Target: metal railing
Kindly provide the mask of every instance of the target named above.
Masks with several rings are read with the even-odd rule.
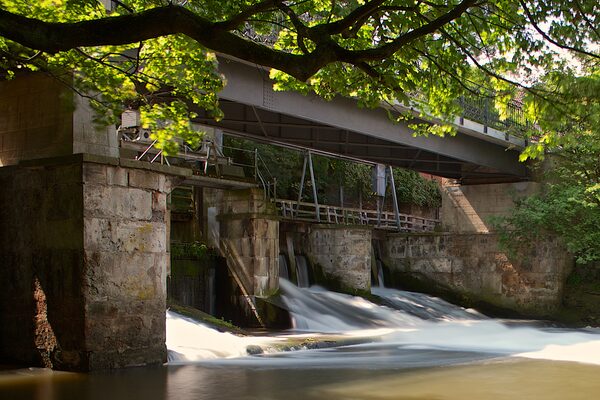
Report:
[[[257,183],[265,192],[266,198],[276,198],[276,180],[256,148],[252,150],[224,145],[219,146],[212,140],[205,138],[197,149],[193,149],[183,142],[179,144],[178,153],[168,157],[164,156],[163,151],[153,147],[157,141],[146,141],[134,140],[124,135],[121,139],[121,146],[128,149],[137,150],[140,154],[134,158],[139,161],[146,161],[150,163],[158,162],[169,164],[179,164],[175,160],[181,161],[199,175],[213,175],[220,178],[233,179],[247,182],[251,181]]]
[[[399,225],[394,212],[371,210],[324,205],[320,204],[317,206],[313,203],[300,202],[291,200],[278,199],[274,200],[283,220],[289,220],[350,225],[368,225],[376,227],[380,229],[395,230],[402,232],[429,232],[434,231],[441,221],[435,219],[430,219],[412,215],[404,214],[399,213]]]
[[[482,124],[486,127],[489,127],[509,133],[517,136],[533,126],[527,119],[521,105],[517,103],[510,103],[507,107],[507,115],[505,119],[501,119],[499,113],[496,109],[493,102],[493,98],[487,97],[463,97],[457,101],[463,110],[462,118],[471,120]]]

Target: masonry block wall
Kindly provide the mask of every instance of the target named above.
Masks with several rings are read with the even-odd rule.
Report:
[[[83,199],[84,257],[85,273],[82,281],[85,288],[86,348],[90,355],[89,364],[91,369],[120,367],[129,365],[158,364],[166,361],[165,334],[166,278],[170,261],[168,250],[168,218],[166,197],[171,188],[171,181],[163,174],[146,170],[125,168],[119,166],[85,163],[83,167]]]
[[[83,153],[114,157],[118,156],[118,141],[115,127],[99,127],[93,123],[93,112],[87,100],[74,94],[63,85],[50,77],[37,73],[28,73],[11,80],[0,80],[0,166],[15,165],[21,161]]]
[[[115,158],[110,165],[82,161],[82,157],[72,156],[59,162],[1,168],[0,175],[0,279],[4,286],[0,294],[0,350],[2,359],[69,370],[89,370],[161,363],[166,360],[165,335],[166,276],[168,267],[166,197],[171,184],[163,174],[119,166]]]
[[[247,295],[259,297],[267,297],[276,292],[279,287],[279,222],[272,204],[266,199],[262,190],[258,189],[229,190],[205,189],[204,206],[206,216],[215,215],[215,219],[206,223],[209,242],[220,249],[221,253],[227,260],[229,267],[241,282]]]
[[[369,291],[371,280],[371,245],[372,229],[359,227],[323,226],[312,225],[310,231],[308,252],[311,262],[321,267],[324,273],[338,280],[343,289]]]
[[[340,290],[349,292],[358,291],[370,291],[371,273],[372,235],[373,231],[371,227],[324,224],[312,224],[300,222],[287,222],[282,224],[280,245],[285,247],[292,270],[296,266],[294,255],[302,255],[306,256],[313,270],[313,276],[317,281],[313,283],[327,286],[334,290]]]
[[[484,233],[493,231],[490,221],[490,217],[505,215],[514,207],[514,200],[529,196],[539,191],[539,184],[535,182],[519,182],[515,183],[445,186],[442,191],[442,206],[440,211],[442,226],[445,231],[461,233]]]
[[[488,304],[514,310],[531,316],[548,316],[560,306],[565,280],[573,265],[572,259],[561,244],[553,237],[539,243],[526,253],[511,256],[499,249],[497,237],[493,234],[389,234],[381,243],[383,261],[393,277],[396,273],[406,274],[433,282],[461,294],[474,301],[482,301]]]

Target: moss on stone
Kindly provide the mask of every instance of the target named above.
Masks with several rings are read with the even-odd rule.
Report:
[[[312,275],[314,279],[314,283],[327,289],[337,292],[362,297],[376,303],[380,302],[378,296],[373,296],[369,290],[360,289],[347,286],[342,282],[340,278],[327,273],[319,263],[309,263],[312,267]]]
[[[207,325],[219,331],[233,333],[239,335],[247,335],[246,331],[239,327],[234,325],[230,322],[215,317],[192,307],[184,306],[177,303],[170,299],[167,305],[169,310]]]

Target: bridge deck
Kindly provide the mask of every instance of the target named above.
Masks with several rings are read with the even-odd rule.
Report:
[[[304,96],[296,92],[274,92],[266,70],[258,66],[245,64],[234,60],[220,59],[220,69],[227,79],[227,85],[220,95],[224,118],[218,123],[198,109],[197,123],[218,127],[227,133],[247,137],[254,140],[319,151],[377,163],[387,164],[460,180],[464,183],[514,182],[528,179],[528,169],[518,161],[519,151],[525,144],[524,140],[480,123],[461,118],[456,120],[457,135],[443,138],[414,136],[407,122],[391,123],[386,109],[360,109],[354,100],[342,98],[326,101],[314,95]],[[397,112],[394,105],[391,113]]]

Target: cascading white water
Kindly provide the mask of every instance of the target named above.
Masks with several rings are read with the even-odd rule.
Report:
[[[284,254],[280,254],[279,257],[279,278],[282,279],[290,280],[289,270],[286,257]]]
[[[308,269],[308,264],[306,258],[302,255],[296,255],[295,258],[296,264],[297,286],[302,288],[309,287],[310,285]]]
[[[383,265],[382,261],[378,259],[379,260],[376,260],[378,287],[383,288],[385,287],[384,277],[383,270]]]
[[[600,330],[576,330],[549,328],[536,328],[524,325],[510,327],[497,320],[487,318],[473,311],[464,309],[433,297],[422,294],[375,287],[372,292],[395,309],[374,304],[364,299],[314,288],[308,289],[297,288],[288,282],[282,282],[283,298],[295,322],[295,328],[303,331],[334,332],[343,333],[353,330],[381,327],[387,328],[377,344],[372,343],[367,346],[393,346],[403,348],[430,350],[479,352],[535,358],[577,361],[600,365]]]
[[[300,366],[344,367],[361,365],[370,368],[385,366],[426,366],[479,360],[491,357],[523,357],[553,360],[576,361],[600,365],[600,329],[576,330],[532,327],[525,324],[509,325],[426,295],[383,288],[373,288],[373,294],[380,297],[383,305],[377,305],[363,298],[332,292],[318,287],[300,288],[282,278],[280,283],[282,291],[281,297],[294,322],[294,329],[318,338],[324,332],[328,337],[360,337],[361,341],[350,346],[344,345],[344,341],[333,340],[333,348],[323,351],[317,349],[297,352],[283,352],[255,357],[247,357],[247,347],[254,344],[269,349],[276,343],[290,337],[240,337],[215,331],[176,314],[167,312],[167,344],[170,362],[181,363],[203,360],[226,359],[228,363],[241,363],[245,365],[294,367]]]
[[[404,291],[380,287],[373,287],[370,292],[381,299],[383,305],[405,312],[423,319],[458,320],[481,319],[485,318],[485,316],[472,309],[465,309],[447,302],[439,298],[420,293]]]
[[[262,346],[276,342],[277,338],[261,337],[242,337],[227,333],[219,332],[196,321],[173,312],[166,310],[166,343],[168,350],[168,363],[184,363],[210,359],[229,358],[247,356],[247,347],[251,345]]]

